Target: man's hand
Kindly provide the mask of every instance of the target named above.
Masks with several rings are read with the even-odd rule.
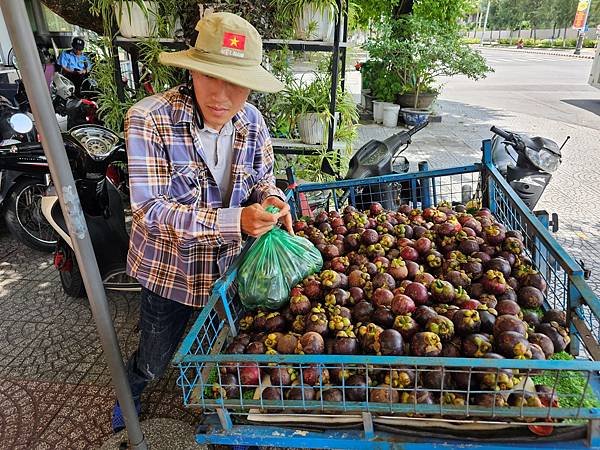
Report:
[[[263,206],[257,203],[256,203],[242,209],[240,221],[241,230],[250,236],[257,237],[272,229],[275,226],[280,215],[267,212]]]
[[[290,234],[294,234],[292,223],[292,219],[289,205],[278,197],[274,196],[268,196],[262,203],[262,207],[266,208],[271,205],[277,207],[280,211],[278,215],[276,215],[278,219],[281,218],[283,224]]]

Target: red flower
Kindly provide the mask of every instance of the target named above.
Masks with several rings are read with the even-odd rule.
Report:
[[[354,66],[357,71],[360,71],[362,67],[363,63],[360,62],[356,62],[355,66]]]

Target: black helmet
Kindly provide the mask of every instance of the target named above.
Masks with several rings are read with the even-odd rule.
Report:
[[[72,48],[75,50],[79,50],[83,51],[85,44],[84,40],[83,39],[78,37],[74,37],[72,41]]]

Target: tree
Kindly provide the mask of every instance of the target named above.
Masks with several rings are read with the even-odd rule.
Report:
[[[550,9],[551,13],[554,18],[556,26],[564,29],[563,36],[563,40],[566,36],[566,31],[568,27],[572,24],[577,6],[579,0],[553,0]]]

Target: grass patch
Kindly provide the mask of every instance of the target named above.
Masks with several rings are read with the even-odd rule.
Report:
[[[555,384],[560,406],[564,408],[576,408],[580,406],[588,408],[595,408],[600,407],[600,401],[589,385],[586,390],[587,381],[587,377],[580,372],[574,371],[561,371],[557,381],[557,371],[553,370],[544,372],[544,374],[531,377],[535,384],[543,384],[553,388]],[[553,360],[572,360],[575,358],[564,351],[555,354],[549,359]],[[581,400],[583,394],[583,402]]]

